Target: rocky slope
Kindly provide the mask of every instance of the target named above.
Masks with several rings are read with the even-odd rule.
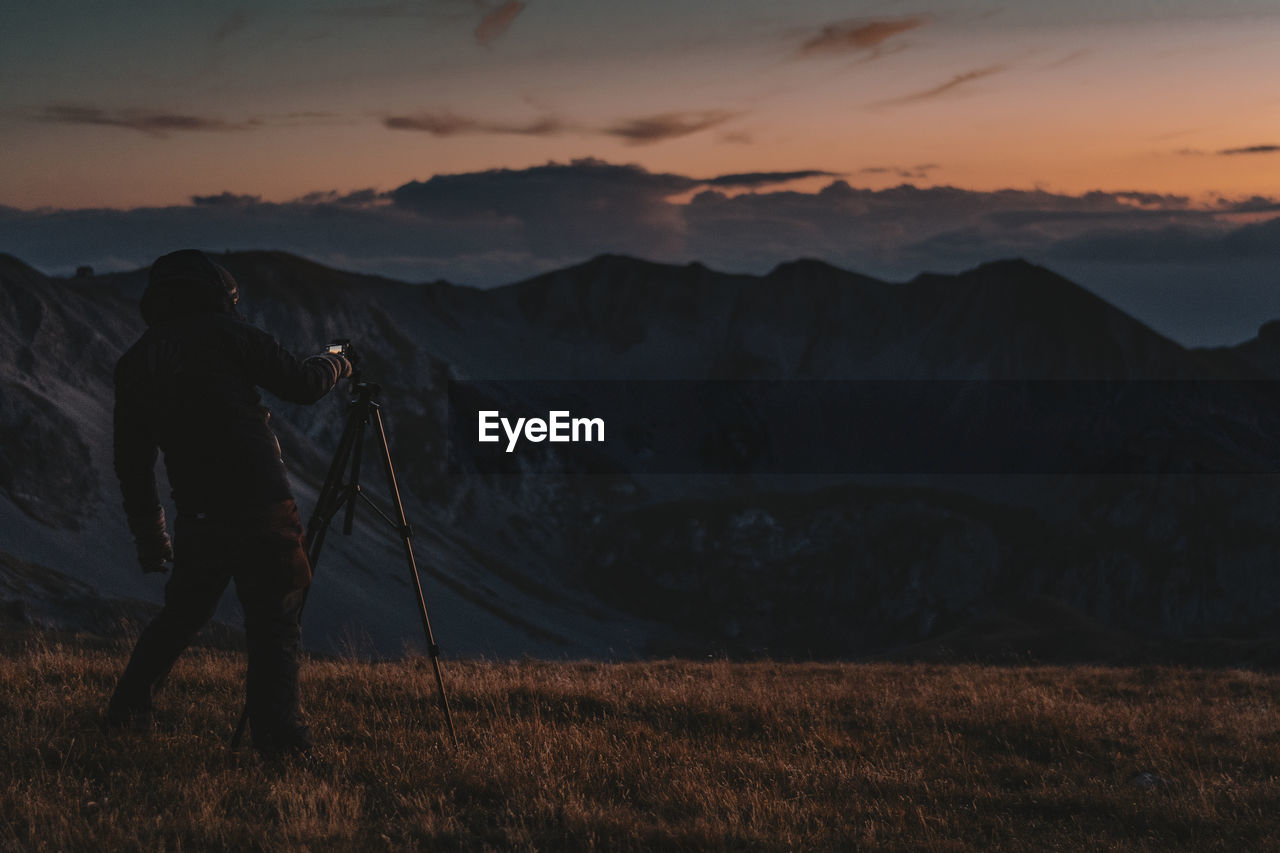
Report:
[[[517,477],[464,472],[448,463],[449,380],[1089,380],[1142,388],[1149,380],[1243,380],[1280,376],[1280,350],[1268,332],[1235,350],[1188,351],[1050,271],[1017,261],[994,263],[955,277],[925,275],[905,284],[888,284],[807,260],[784,265],[763,277],[725,275],[698,265],[672,267],[612,256],[487,292],[436,283],[413,285],[331,270],[285,254],[254,252],[219,257],[241,282],[243,312],[300,354],[334,337],[351,337],[364,352],[366,374],[380,383],[395,461],[410,514],[436,632],[447,653],[588,656],[720,652],[785,656],[857,656],[937,640],[1046,597],[1105,626],[1153,638],[1266,635],[1280,594],[1272,569],[1280,552],[1270,446],[1273,406],[1251,383],[1233,384],[1227,419],[1218,396],[1181,409],[1172,433],[1131,440],[1123,474],[1002,472],[878,477],[854,474],[571,474],[554,454]],[[109,460],[110,373],[117,356],[143,329],[136,307],[144,272],[71,280],[49,279],[10,256],[0,256],[0,551],[52,567],[105,596],[155,601],[159,585],[138,575],[120,516]],[[406,568],[396,539],[364,513],[352,538],[330,534],[306,617],[312,646],[395,653],[420,641]],[[345,418],[342,393],[314,407],[272,406],[304,513],[308,512]],[[1053,427],[1087,437],[1095,423]],[[381,477],[367,468],[366,482],[376,493]],[[237,621],[230,595],[220,617]]]

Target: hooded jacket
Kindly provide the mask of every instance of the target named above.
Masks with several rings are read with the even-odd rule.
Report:
[[[140,307],[149,329],[118,361],[115,372],[114,463],[129,518],[152,515],[160,509],[154,471],[157,452],[162,453],[179,516],[200,513],[224,516],[247,516],[292,497],[277,441],[257,389],[262,388],[289,402],[312,403],[323,397],[340,379],[340,365],[325,357],[297,360],[267,333],[243,321],[235,311],[235,279],[201,252],[185,250],[162,257],[153,265]]]

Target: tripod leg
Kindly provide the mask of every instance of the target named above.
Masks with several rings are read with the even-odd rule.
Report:
[[[351,535],[353,530],[355,508],[356,502],[353,498],[359,493],[360,487],[361,461],[366,427],[368,420],[368,413],[376,404],[367,401],[364,407],[364,414],[355,425],[355,436],[352,450],[351,469],[351,476],[349,486],[352,498],[347,504],[343,531],[345,535]]]
[[[366,417],[358,403],[353,403],[324,483],[317,497],[317,501],[307,525],[305,546],[311,558],[314,546],[315,552],[314,557],[318,558],[319,540],[323,541],[323,536],[330,520],[341,505],[344,492],[343,478],[354,449],[358,446]]]
[[[418,608],[439,693],[440,704],[451,736],[456,746],[458,742],[444,686],[439,660],[439,648],[435,641],[426,606],[421,582],[411,542],[412,530],[405,516],[379,406],[371,402],[370,416],[379,445],[384,465],[384,469],[393,502],[395,514],[393,518],[399,525],[399,531],[410,568],[416,593]]]

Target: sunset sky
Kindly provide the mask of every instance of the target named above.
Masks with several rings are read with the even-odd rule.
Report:
[[[1095,259],[1079,243],[1123,228],[1169,243],[1177,228],[1212,242],[1245,228],[1249,263],[1272,261],[1257,233],[1280,212],[1280,5],[1271,0],[1124,0],[995,4],[970,0],[863,2],[475,0],[207,3],[47,1],[0,9],[0,249],[54,272],[82,260],[107,268],[143,264],[175,239],[239,249],[270,243],[331,262],[403,276],[492,284],[601,251],[630,251],[663,260],[706,260],[751,272],[802,253],[887,276],[956,265],[1006,249],[1051,262],[1075,251],[1078,272]],[[318,216],[352,217],[381,243],[337,247],[313,227]],[[551,217],[583,239],[539,240],[535,221]],[[424,246],[412,238],[430,227],[434,240],[466,247]]]

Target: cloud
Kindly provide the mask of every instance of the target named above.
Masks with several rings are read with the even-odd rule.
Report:
[[[893,166],[889,167],[881,166],[865,167],[858,170],[858,174],[877,175],[891,175],[906,180],[920,180],[928,178],[928,173],[939,168],[939,164],[927,163],[909,167]]]
[[[333,7],[323,10],[324,14],[336,17],[358,19],[379,19],[412,16],[419,16],[422,12],[404,0],[394,0],[386,3]]]
[[[1280,201],[1262,196],[1254,196],[1248,199],[1236,200],[1222,198],[1218,199],[1218,204],[1225,212],[1248,214],[1261,213],[1280,212]]]
[[[711,187],[753,188],[803,179],[821,177],[839,177],[839,173],[820,170],[801,170],[785,172],[759,172],[726,174],[715,177],[702,182]]]
[[[942,84],[925,90],[894,98],[877,102],[876,106],[884,106],[897,105],[927,100],[944,95],[973,81],[997,74],[1006,70],[1006,65],[993,65],[958,74]]]
[[[225,18],[213,34],[213,41],[217,44],[228,39],[246,29],[252,20],[252,16],[243,9],[236,9]]]
[[[1050,70],[1059,68],[1073,64],[1088,56],[1093,52],[1089,49],[1078,49],[1061,57],[1040,66],[1040,70]]]
[[[1186,195],[1168,194],[1134,191],[1121,191],[1112,193],[1102,193],[1103,198],[1108,197],[1142,206],[1173,210],[1188,207],[1191,199]],[[1226,204],[1228,200],[1220,199],[1221,204]],[[1084,197],[1091,198],[1092,194],[1087,193]]]
[[[333,201],[335,204],[352,205],[365,205],[372,204],[385,196],[373,188],[366,188],[337,196]]]
[[[451,175],[437,175],[426,181],[412,181],[388,193],[395,208],[448,223],[473,223],[481,230],[491,225],[517,229],[520,236],[504,243],[535,256],[560,259],[598,254],[601,246],[614,245],[617,252],[672,254],[682,250],[681,206],[670,203],[669,198],[699,187],[698,179],[671,173],[653,173],[635,165],[617,165],[590,158],[517,170],[502,169]]]
[[[526,8],[527,4],[518,0],[508,0],[500,5],[491,9],[487,9],[481,20],[475,28],[474,35],[478,43],[486,46],[505,33],[515,19]]]
[[[65,104],[56,104],[47,106],[33,116],[34,120],[48,123],[111,126],[137,131],[156,138],[165,138],[172,132],[221,132],[253,130],[262,124],[261,119],[252,119],[242,122],[230,122],[220,118],[180,113],[134,109],[107,110],[87,105]]]
[[[694,134],[715,127],[738,117],[739,113],[722,110],[708,110],[697,112],[672,112],[636,118],[623,121],[604,129],[605,134],[621,138],[629,144],[636,145],[650,144]]]
[[[1045,256],[1060,261],[1110,262],[1122,265],[1183,263],[1187,264],[1220,263],[1259,259],[1280,260],[1280,217],[1235,228],[1207,227],[1179,224],[1144,230],[1109,228],[1091,230],[1055,244]]]
[[[121,211],[4,212],[0,246],[58,249],[69,267],[83,256],[116,254],[145,257],[176,241],[196,245],[284,248],[323,258],[334,254],[376,266],[378,257],[431,257],[414,277],[456,277],[450,272],[464,255],[471,272],[484,268],[483,257],[504,258],[472,282],[495,284],[513,256],[533,259],[528,270],[568,263],[602,252],[627,252],[657,259],[699,260],[730,269],[760,270],[803,254],[889,277],[910,274],[924,267],[953,268],[1012,253],[1047,258],[1084,258],[1087,246],[1105,246],[1107,258],[1118,262],[1126,245],[1145,246],[1133,259],[1184,258],[1175,241],[1155,238],[1164,230],[1186,229],[1221,247],[1221,237],[1234,229],[1230,216],[1277,212],[1277,198],[1220,199],[1207,206],[1194,206],[1185,196],[1135,192],[1093,192],[1072,196],[1040,190],[975,191],[945,186],[868,189],[834,179],[818,192],[760,191],[731,196],[722,190],[759,188],[833,174],[819,169],[734,173],[702,178],[587,158],[520,169],[500,169],[439,175],[382,192],[371,188],[344,193],[322,190],[285,203],[268,203],[253,195],[226,192],[195,196],[189,205]],[[50,256],[42,250],[28,260],[48,264]],[[1263,243],[1253,239],[1248,250],[1256,255]],[[679,200],[701,189],[689,202]]]
[[[559,135],[574,129],[571,125],[553,117],[544,117],[521,123],[485,120],[446,111],[422,112],[414,114],[385,116],[381,123],[389,129],[419,131],[440,137],[470,134],[504,134],[539,136],[550,136]]]
[[[215,195],[195,195],[191,197],[192,204],[196,206],[246,206],[260,203],[263,198],[259,195],[236,194],[225,191]]]
[[[857,19],[826,25],[820,32],[806,40],[798,49],[797,55],[802,57],[829,56],[880,50],[882,44],[894,36],[917,28],[927,23],[928,19],[922,15],[904,18],[871,20]]]
[[[0,210],[0,251],[9,251],[40,268],[68,274],[83,263],[104,271],[142,267],[175,246],[292,251],[338,267],[417,281],[440,279],[485,286],[507,283],[610,251],[680,264],[700,260],[713,268],[761,274],[784,261],[806,256],[891,280],[906,280],[923,270],[958,271],[998,257],[1022,256],[1089,283],[1102,281],[1126,298],[1125,309],[1194,340],[1205,340],[1206,329],[1228,329],[1244,338],[1263,320],[1280,315],[1280,288],[1259,287],[1259,281],[1275,283],[1280,237],[1280,198],[1262,196],[1195,203],[1183,196],[1140,192],[1092,192],[1076,195],[1017,189],[978,191],[946,186],[866,188],[835,179],[815,193],[768,186],[831,173],[820,170],[742,172],[701,178],[590,159],[530,167],[446,174],[382,190],[321,191],[279,204],[231,191],[197,196],[188,204],[128,210]],[[1255,308],[1237,310],[1206,293],[1215,286],[1255,295]],[[1201,322],[1207,311],[1220,314],[1221,324]],[[1272,218],[1240,225],[1239,215]]]
[[[1280,145],[1268,144],[1236,148],[1224,149],[1216,153],[1221,156],[1230,156],[1250,154],[1268,154],[1280,152]]]
[[[1240,202],[1223,200],[1208,208],[1192,208],[1184,196],[1123,192],[1067,195],[1038,190],[976,191],[944,186],[920,188],[908,184],[877,190],[854,187],[836,180],[817,193],[778,192],[730,196],[708,189],[694,197],[684,212],[687,245],[698,248],[697,257],[708,264],[751,269],[767,267],[770,259],[803,255],[888,277],[907,277],[922,269],[962,269],[993,258],[1020,255],[1033,258],[1087,260],[1087,252],[1075,249],[1105,233],[1121,234],[1109,256],[1117,264],[1126,237],[1139,247],[1142,238],[1166,228],[1184,227],[1215,241],[1234,226],[1223,220]],[[1134,262],[1150,262],[1157,252],[1149,246],[1135,251]],[[1278,200],[1249,200],[1252,208]],[[1181,252],[1173,260],[1185,260]]]
[[[330,123],[340,120],[350,123],[350,119],[344,117],[340,114],[326,111],[316,111],[299,111],[274,115],[269,118],[274,123],[293,124],[316,123]],[[266,119],[258,119],[260,123]]]
[[[387,2],[329,6],[317,10],[317,14],[353,20],[385,20],[409,18],[455,24],[474,19],[474,8],[486,8],[482,0],[387,0]]]
[[[711,110],[696,112],[673,112],[624,120],[602,128],[593,128],[552,116],[544,116],[523,122],[485,119],[445,109],[384,116],[381,121],[387,129],[425,132],[438,137],[469,135],[504,135],[555,136],[572,133],[618,137],[633,145],[652,144],[693,134],[715,127],[737,117],[739,113],[721,110]]]
[[[382,20],[408,18],[424,19],[433,23],[460,24],[474,19],[475,10],[479,10],[480,17],[472,32],[477,44],[488,46],[506,32],[514,21],[528,6],[523,0],[508,0],[492,6],[485,0],[390,0],[389,2],[331,7],[324,9],[320,14],[354,20]]]
[[[809,256],[888,277],[909,275],[925,267],[956,268],[1015,253],[1044,258],[1086,258],[1089,245],[1105,248],[1105,256],[1118,263],[1126,245],[1135,246],[1135,260],[1150,260],[1162,252],[1177,261],[1187,256],[1173,241],[1154,238],[1164,229],[1188,229],[1215,244],[1232,228],[1231,215],[1276,213],[1280,206],[1277,198],[1220,199],[1208,206],[1195,206],[1184,196],[1135,192],[1094,192],[1071,196],[1039,190],[976,191],[944,186],[867,189],[834,179],[817,193],[761,189],[799,179],[833,176],[819,169],[734,173],[702,178],[587,158],[526,168],[443,174],[388,190],[317,191],[290,202],[268,203],[253,195],[226,192],[194,196],[190,205],[123,211],[6,212],[0,232],[0,246],[19,246],[29,261],[46,264],[56,255],[68,266],[106,256],[129,256],[144,264],[171,243],[288,249],[321,258],[339,255],[349,264],[387,273],[379,258],[400,258],[398,269],[414,269],[410,278],[456,278],[465,266],[471,283],[496,284],[512,269],[512,257],[526,259],[525,274],[605,252],[625,252],[662,260],[700,260],[722,268],[760,271],[797,256]],[[729,196],[724,190],[753,189],[750,193]],[[701,189],[688,203],[679,200]]]
[[[437,175],[425,181],[410,181],[387,194],[397,205],[422,211],[450,212],[484,210],[514,211],[527,204],[529,210],[565,208],[581,202],[594,207],[606,198],[640,204],[675,196],[705,183],[697,179],[672,173],[651,172],[636,164],[619,165],[593,158],[582,158],[565,164],[554,162],[523,169],[495,169],[476,172]]]

